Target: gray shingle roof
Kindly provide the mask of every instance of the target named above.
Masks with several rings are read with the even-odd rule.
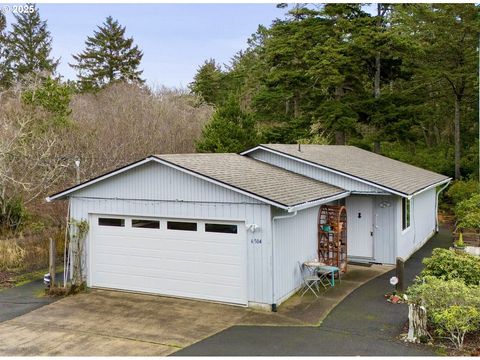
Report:
[[[367,181],[404,194],[410,195],[429,186],[449,179],[448,177],[440,174],[417,167],[383,156],[352,146],[328,145],[301,145],[301,151],[298,151],[298,145],[276,144],[262,144],[261,146],[320,165],[330,168],[335,170]]]
[[[155,155],[157,158],[239,189],[283,205],[288,207],[345,193],[345,190],[268,164],[241,155],[228,153],[224,154],[216,153],[214,154],[175,154]]]

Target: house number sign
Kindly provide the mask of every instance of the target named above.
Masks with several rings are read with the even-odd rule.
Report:
[[[262,243],[262,239],[257,238],[253,238],[252,240],[251,238],[251,243],[255,245],[260,244]]]

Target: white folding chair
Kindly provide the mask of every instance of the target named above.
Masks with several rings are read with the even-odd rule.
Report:
[[[305,293],[309,291],[309,290],[317,297],[318,297],[319,289],[319,283],[321,283],[320,279],[316,274],[312,274],[308,271],[305,271],[305,268],[303,264],[299,262],[299,268],[301,276],[303,281],[303,285],[301,291],[303,290],[303,292],[301,292],[301,296],[303,297]],[[316,287],[316,292],[315,290]]]

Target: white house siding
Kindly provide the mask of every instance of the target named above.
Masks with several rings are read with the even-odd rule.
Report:
[[[296,216],[289,218],[275,220],[273,224],[275,237],[274,244],[275,253],[274,258],[275,296],[275,300],[277,304],[284,300],[301,285],[302,280],[298,264],[311,259],[318,257],[317,252],[318,247],[317,242],[317,220],[319,208],[318,206],[298,212]],[[272,216],[289,215],[284,211],[272,211]]]
[[[257,224],[260,228],[253,233],[247,230],[247,283],[248,301],[253,303],[270,304],[272,291],[271,282],[271,213],[270,206],[234,192],[159,164],[148,164],[79,191],[70,200],[70,217],[78,220],[88,219],[90,214],[104,214],[146,216],[153,217],[245,221],[246,224]],[[85,249],[89,247],[88,240]],[[85,255],[88,260],[88,255],[85,250]]]
[[[373,196],[374,216],[373,223],[374,221],[374,258],[376,262],[387,264],[395,264],[396,216],[396,212],[397,196]]]
[[[311,178],[325,182],[332,185],[337,186],[350,191],[372,193],[382,193],[383,191],[372,186],[326,170],[321,169],[311,165],[263,150],[262,148],[247,155],[253,158],[262,161]]]
[[[402,231],[402,203],[401,198],[397,198],[396,210],[397,228],[397,235],[398,239],[397,244],[397,252],[399,256],[405,259],[409,257],[412,253],[422,246],[433,234],[435,232],[436,214],[436,208],[435,204],[436,200],[436,189],[432,188],[413,197],[411,201],[411,208],[410,227],[404,231]]]

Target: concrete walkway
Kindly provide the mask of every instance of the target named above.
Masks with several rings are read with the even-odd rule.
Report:
[[[39,296],[46,287],[43,283],[43,279],[38,279],[23,285],[7,289],[0,291],[0,322],[6,321],[27,313],[34,310],[51,303],[59,299],[46,296]],[[60,273],[56,275],[58,279],[62,277],[64,273]]]
[[[386,302],[383,295],[392,289],[389,283],[390,277],[395,275],[394,270],[372,280],[354,291],[335,307],[318,327],[280,326],[234,326],[222,332],[173,354],[182,356],[211,355],[222,355],[226,356],[241,355],[246,356],[265,355],[274,356],[287,355],[291,356],[300,355],[321,356],[336,355],[351,356],[356,355],[385,356],[434,355],[433,349],[426,346],[407,344],[397,339],[407,320],[407,308],[405,304],[393,304]],[[451,246],[451,236],[448,229],[442,229],[439,233],[412,256],[406,263],[406,279],[410,283],[423,268],[422,259],[429,256],[433,248]]]

